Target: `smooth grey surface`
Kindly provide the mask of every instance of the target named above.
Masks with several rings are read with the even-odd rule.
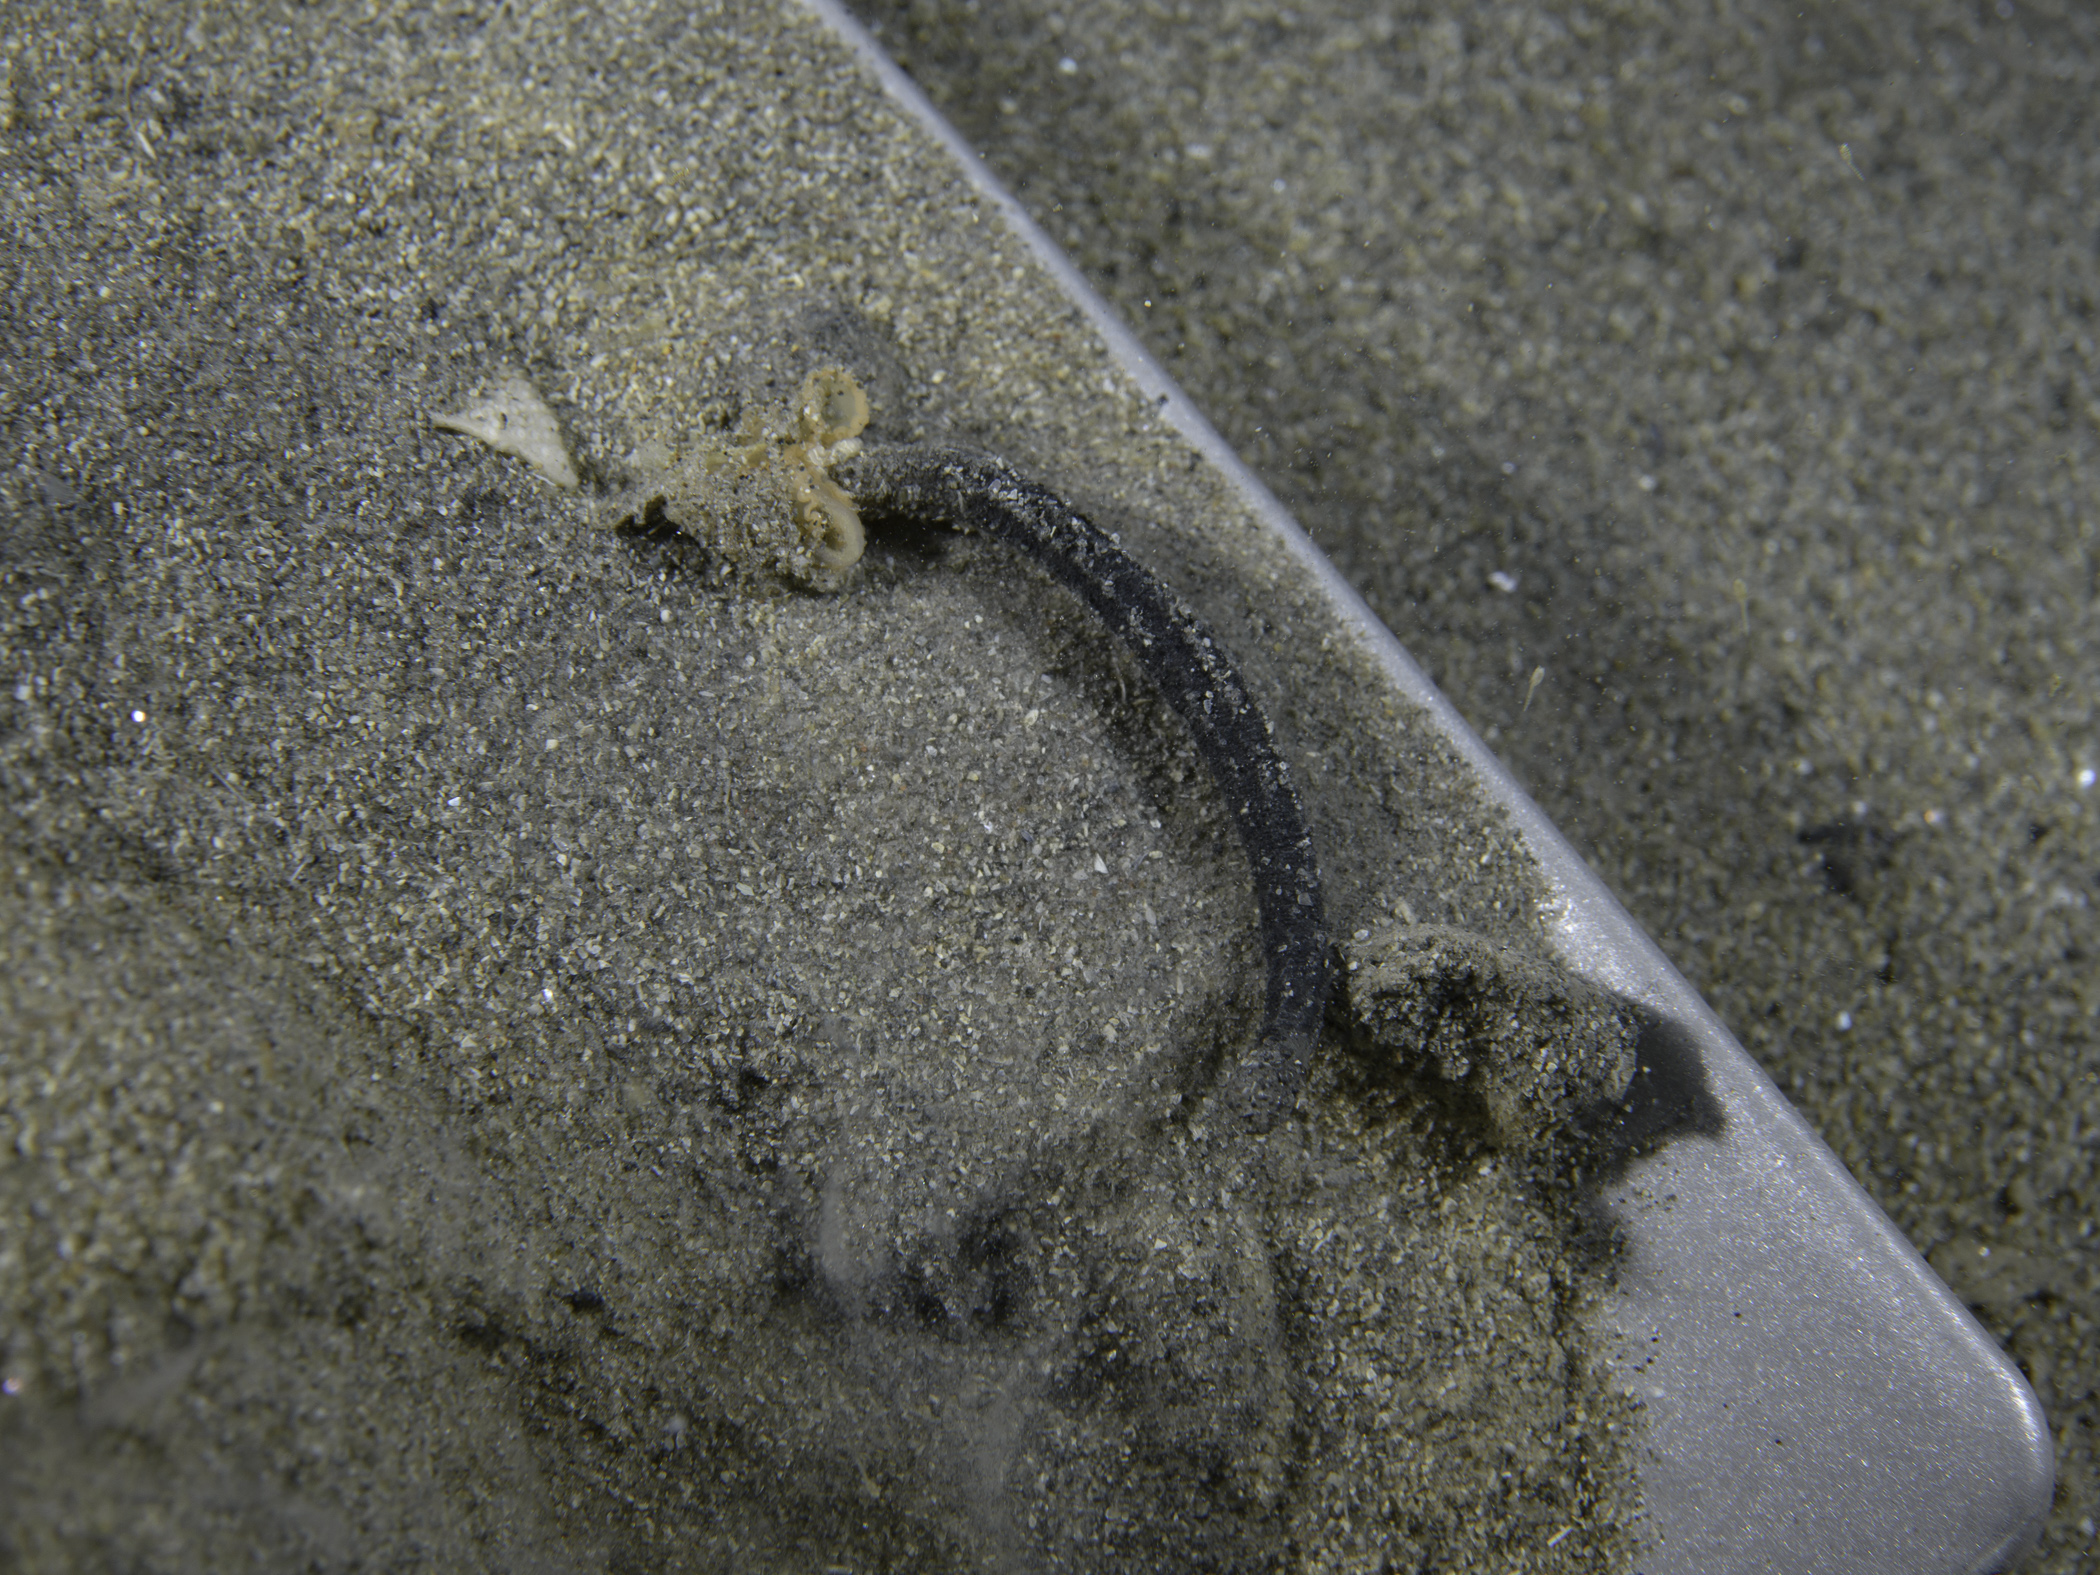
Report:
[[[1682,1138],[1639,1165],[1612,1194],[1632,1242],[1615,1314],[1620,1370],[1629,1389],[1648,1403],[1653,1455],[1642,1477],[1660,1543],[1647,1567],[1682,1572],[1781,1570],[1856,1575],[2005,1569],[2033,1539],[2049,1507],[2055,1472],[2048,1423],[2027,1381],[1818,1139],[1366,605],[1089,284],[873,39],[833,0],[808,1],[870,60],[890,90],[925,122],[1082,307],[1165,416],[1242,488],[1270,528],[1316,571],[1396,688],[1429,711],[1502,802],[1564,894],[1559,936],[1565,957],[1590,977],[1650,1006],[1688,1031],[1728,1123],[1718,1138]]]

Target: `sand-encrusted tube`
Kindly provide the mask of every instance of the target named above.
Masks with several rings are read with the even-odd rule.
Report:
[[[1316,857],[1285,763],[1272,745],[1268,725],[1230,656],[1196,615],[1103,531],[1051,493],[992,456],[948,448],[888,447],[869,449],[837,472],[866,518],[906,518],[996,537],[1023,550],[1083,599],[1141,663],[1185,722],[1232,813],[1253,871],[1267,973],[1264,1021],[1257,1049],[1226,1081],[1224,1096],[1255,1131],[1266,1132],[1294,1109],[1320,1031],[1330,982],[1329,950]]]

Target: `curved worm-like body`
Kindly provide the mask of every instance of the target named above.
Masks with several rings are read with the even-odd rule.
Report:
[[[1080,597],[1134,654],[1188,726],[1235,819],[1253,871],[1267,973],[1264,1022],[1257,1050],[1226,1082],[1226,1097],[1255,1131],[1266,1132],[1294,1108],[1322,1022],[1331,977],[1316,856],[1286,767],[1271,743],[1268,725],[1232,659],[1201,621],[1101,528],[994,456],[951,448],[873,447],[839,469],[838,477],[865,515],[936,523],[1001,539],[1024,551]]]

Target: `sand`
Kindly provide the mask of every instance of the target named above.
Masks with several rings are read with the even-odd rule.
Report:
[[[1392,696],[1304,570],[1119,374],[1075,311],[828,36],[795,7],[9,9],[0,189],[7,403],[0,769],[0,1547],[10,1566],[778,1569],[1632,1569],[1639,1414],[1612,1395],[1581,1316],[1608,1278],[1614,1243],[1585,1207],[1558,1093],[1478,1058],[1510,1045],[1609,1085],[1621,1023],[1545,960],[1537,872],[1432,726]],[[1300,1119],[1257,1142],[1209,1099],[1259,1023],[1261,974],[1246,867],[1184,730],[1078,605],[988,543],[892,529],[839,584],[803,583],[709,526],[609,528],[672,450],[736,433],[831,364],[869,391],[869,440],[979,444],[1064,492],[1170,580],[1236,653],[1302,786],[1341,957],[1404,1029],[1412,991],[1465,987],[1495,1023],[1413,1060],[1340,1002]],[[479,441],[501,422],[540,467]],[[549,414],[575,479],[545,454]]]
[[[2032,1570],[2084,1570],[2094,1559],[2100,1101],[2097,968],[2100,401],[2093,312],[2100,297],[2100,24],[2079,5],[1404,6],[925,3],[863,7],[872,26],[1330,554],[2035,1384],[2057,1434],[2059,1497]]]

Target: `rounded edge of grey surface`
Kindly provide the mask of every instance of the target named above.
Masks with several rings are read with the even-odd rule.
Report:
[[[1686,1035],[1725,1120],[1717,1136],[1680,1138],[1635,1165],[1606,1196],[1629,1245],[1603,1335],[1622,1385],[1647,1405],[1648,1450],[1641,1473],[1653,1539],[1646,1574],[1784,1570],[1806,1575],[1982,1575],[2011,1568],[2038,1535],[2054,1490],[2053,1438],[2036,1396],[2022,1375],[1831,1153],[1317,547],[939,112],[837,0],[801,0],[866,63],[1053,275],[1161,415],[1243,493],[1249,506],[1305,567],[1396,688],[1429,715],[1520,829],[1559,901],[1553,937],[1571,967],[1653,1010]]]

